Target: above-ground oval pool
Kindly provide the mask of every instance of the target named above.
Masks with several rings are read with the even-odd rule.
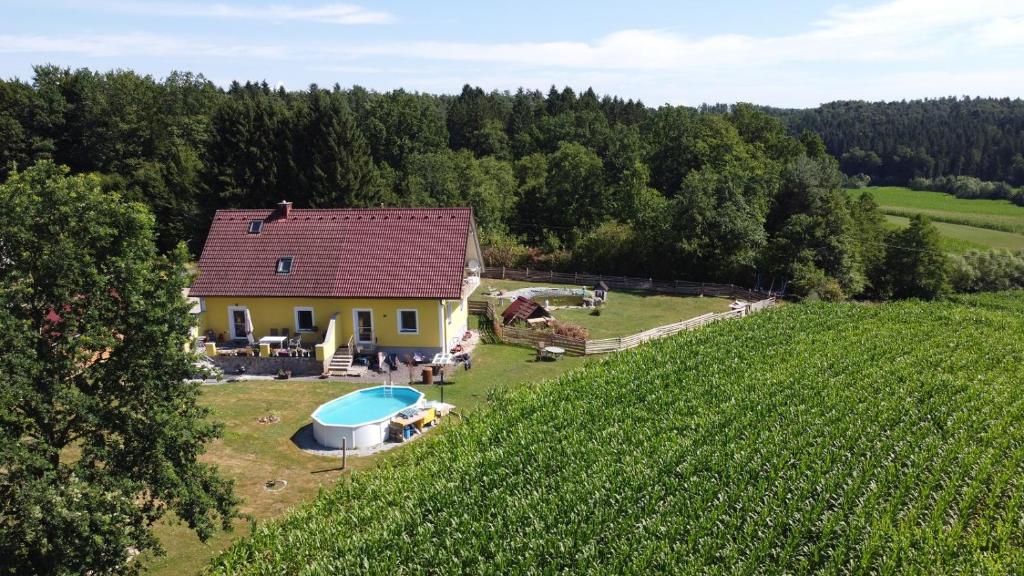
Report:
[[[390,421],[395,415],[409,407],[422,405],[425,394],[413,388],[401,386],[378,386],[355,391],[320,405],[312,414],[314,437],[321,445],[332,448],[341,448],[344,438],[346,448],[353,449],[373,446],[385,442]]]

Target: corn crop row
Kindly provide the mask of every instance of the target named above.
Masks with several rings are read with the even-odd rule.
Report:
[[[592,573],[765,574],[1024,573],[1024,340],[1024,296],[988,295],[939,303],[901,303],[877,306],[819,304],[790,306],[739,322],[722,323],[593,362],[561,378],[497,395],[491,407],[387,459],[378,469],[356,475],[279,522],[262,525],[214,562],[216,573],[309,574],[535,574]]]

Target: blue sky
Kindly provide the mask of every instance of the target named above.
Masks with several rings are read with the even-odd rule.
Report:
[[[733,0],[713,2],[619,1],[566,2],[525,0],[512,3],[399,1],[347,3],[290,0],[201,2],[188,0],[0,1],[0,76],[31,79],[32,65],[44,63],[99,69],[128,68],[160,78],[175,70],[195,71],[224,86],[232,80],[262,80],[294,90],[317,84],[454,93],[466,82],[489,89],[547,88],[554,84],[641,99],[649,105],[747,101],[773,105],[801,107],[839,99],[893,100],[954,95],[1024,97],[1024,0],[900,0],[834,3]]]

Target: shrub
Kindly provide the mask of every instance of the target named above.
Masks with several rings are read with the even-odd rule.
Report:
[[[941,176],[932,179],[919,177],[913,179],[908,183],[908,187],[914,190],[943,192],[960,198],[971,199],[1005,199],[1024,206],[1024,188],[1016,188],[1005,182],[997,182],[985,181],[969,176]]]
[[[488,266],[495,267],[505,267],[516,268],[524,266],[530,259],[530,248],[520,242],[520,239],[512,235],[494,232],[481,234],[481,242],[483,246],[484,258]]]
[[[871,179],[869,175],[861,173],[859,173],[852,176],[843,175],[844,187],[849,188],[860,189],[868,187],[870,185]]]
[[[839,301],[844,299],[845,295],[838,281],[834,278],[830,277],[822,270],[812,264],[805,264],[794,265],[794,275],[791,286],[794,293],[810,300]]]
[[[554,320],[549,323],[549,326],[554,334],[571,338],[582,340],[588,339],[589,333],[586,328],[569,322]]]
[[[950,281],[954,291],[961,292],[999,291],[1015,288],[1024,288],[1024,251],[1015,253],[998,250],[990,251],[971,251],[953,258],[950,275]]]

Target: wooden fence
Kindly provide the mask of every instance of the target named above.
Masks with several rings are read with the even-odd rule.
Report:
[[[499,267],[486,269],[481,274],[482,278],[502,279],[522,281],[596,286],[602,281],[612,290],[644,291],[672,295],[722,296],[753,301],[761,301],[771,298],[772,294],[748,289],[731,284],[718,284],[675,280],[666,281],[635,277],[600,275],[585,273],[570,273]]]
[[[691,330],[719,320],[741,318],[748,314],[775,306],[775,298],[765,298],[742,308],[716,314],[710,313],[676,323],[661,326],[628,336],[595,340],[582,340],[533,329],[504,326],[499,315],[495,312],[492,302],[469,301],[469,312],[483,316],[489,321],[496,338],[506,343],[537,348],[541,344],[563,347],[569,355],[584,355],[608,353],[630,349],[648,341],[669,336],[687,330]]]

